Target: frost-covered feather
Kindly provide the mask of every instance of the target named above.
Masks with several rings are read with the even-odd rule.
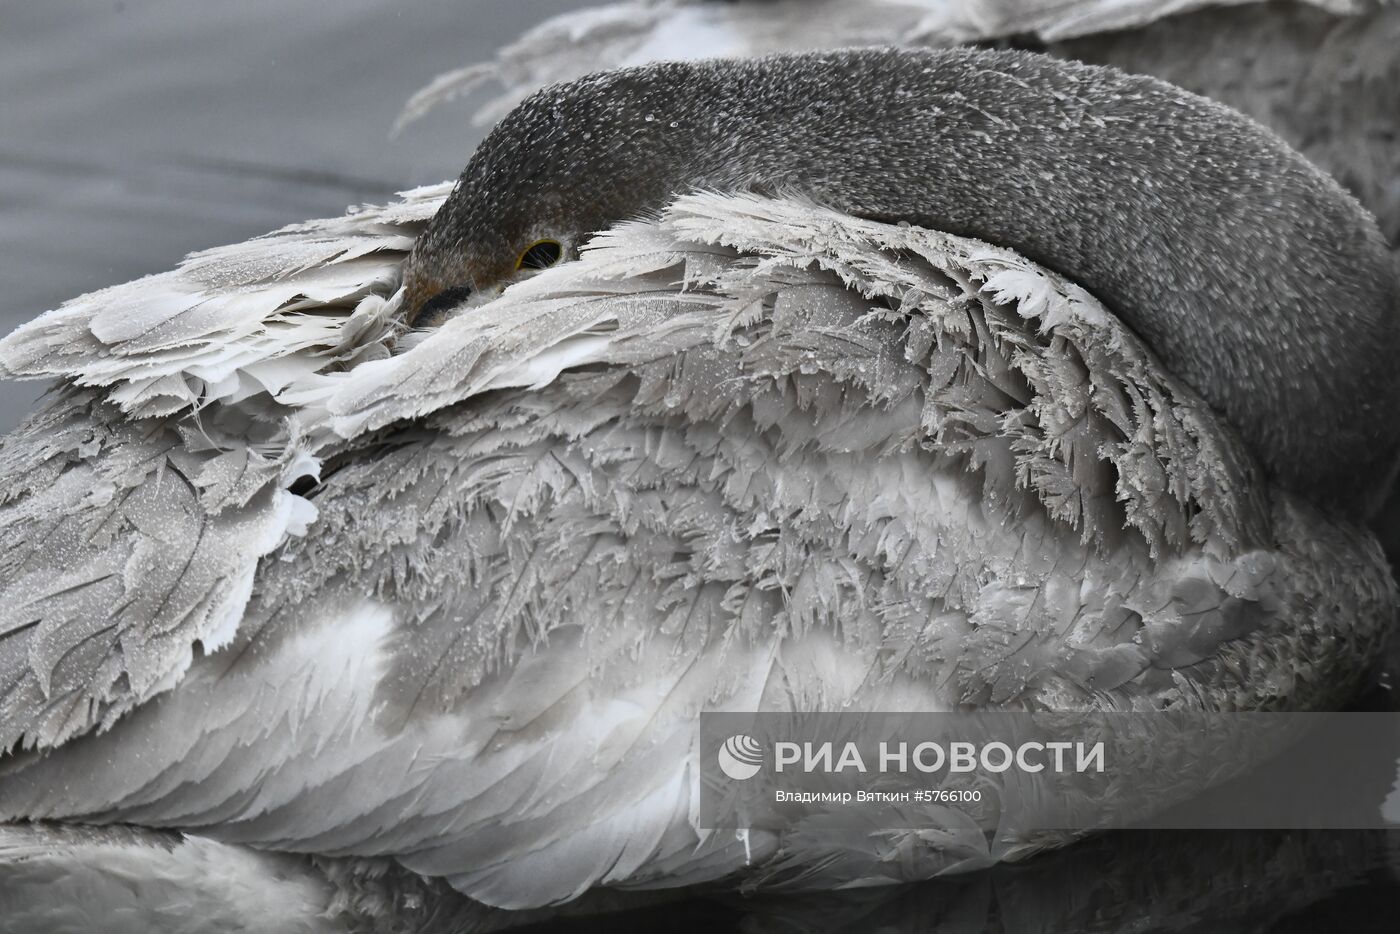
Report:
[[[192,425],[125,421],[117,408],[89,391],[68,389],[0,444],[0,467],[6,477],[0,525],[7,546],[0,561],[0,745],[55,745],[119,714],[176,683],[198,649],[214,651],[232,639],[254,581],[257,562],[290,535],[301,534],[316,513],[313,506],[283,488],[291,479],[288,460],[259,455],[250,432],[216,443]]]
[[[104,387],[126,415],[140,417],[164,416],[265,391],[275,399],[286,385],[313,372],[345,367],[386,352],[383,343],[394,333],[392,293],[398,276],[395,258],[410,248],[418,230],[439,205],[449,186],[439,185],[410,192],[392,206],[358,210],[339,218],[294,225],[243,243],[193,254],[174,270],[82,296],[30,322],[0,342],[0,373],[9,378],[61,378],[79,386]]]
[[[13,934],[80,932],[100,930],[114,934],[142,934],[153,930],[181,934],[211,931],[293,934],[320,934],[344,930],[331,915],[335,888],[303,859],[224,845],[202,838],[110,828],[98,829],[55,826],[0,826],[0,933]]]
[[[569,899],[594,886],[670,886],[725,878],[804,886],[904,878],[887,845],[819,855],[804,844],[819,828],[739,839],[695,830],[695,720],[700,709],[944,709],[954,706],[1307,709],[1337,704],[1362,674],[1395,607],[1394,587],[1370,535],[1263,483],[1235,434],[1085,291],[1005,249],[929,230],[857,220],[803,200],[700,194],[598,236],[580,260],[541,273],[409,340],[359,323],[340,296],[286,317],[272,300],[240,318],[241,335],[280,323],[289,341],[257,350],[291,374],[278,388],[185,401],[171,414],[135,418],[120,408],[123,390],[146,379],[143,333],[118,334],[87,354],[43,352],[34,372],[82,383],[97,363],[130,357],[98,387],[68,387],[4,445],[3,533],[16,621],[0,634],[0,742],[40,748],[0,760],[0,817],[116,822],[195,831],[225,843],[349,858],[390,858],[493,904],[518,908]],[[434,203],[423,199],[376,212],[385,242],[367,253],[357,301],[392,300],[397,262]],[[89,297],[60,314],[64,334],[91,335],[109,307]],[[928,841],[918,864],[933,872],[964,861],[967,848]],[[0,347],[13,355],[59,325],[41,318]],[[1143,776],[1149,801],[1183,793],[1182,776]],[[189,388],[202,359],[166,362],[162,378]],[[219,322],[178,323],[217,355]],[[986,860],[1021,855],[1029,843],[987,840]],[[174,594],[145,616],[121,614],[152,594]]]

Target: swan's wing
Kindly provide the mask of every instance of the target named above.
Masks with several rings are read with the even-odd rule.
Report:
[[[920,424],[940,449],[967,454],[988,473],[987,496],[1006,502],[1022,484],[1035,491],[1052,516],[1095,538],[1132,523],[1156,551],[1219,537],[1233,549],[1267,539],[1255,467],[1232,434],[1086,291],[1005,249],[943,233],[858,220],[802,201],[697,194],[678,201],[659,224],[632,224],[597,238],[582,265],[566,266],[518,286],[485,311],[460,315],[431,340],[399,356],[358,367],[323,402],[337,433],[346,437],[422,416],[500,387],[546,385],[564,368],[605,365],[631,367],[730,338],[729,331],[769,323],[778,299],[839,302],[851,294],[866,326],[883,320],[890,331],[873,330],[857,345],[804,333],[794,340],[820,343],[804,352],[811,365],[859,385],[889,371],[882,355],[867,373],[850,372],[841,357],[902,353],[934,371]],[[798,366],[800,358],[756,361],[727,347],[743,366]],[[980,453],[988,436],[1003,439],[1005,458]],[[1100,486],[1090,462],[1112,467],[1110,487]],[[866,386],[873,399],[895,395],[894,387]],[[968,319],[969,302],[981,309],[985,320]],[[779,313],[781,326],[797,326]]]
[[[251,396],[277,397],[288,385],[311,373],[352,366],[364,359],[385,353],[384,342],[392,333],[394,305],[388,300],[397,284],[399,262],[451,186],[441,185],[412,191],[388,206],[355,210],[342,217],[294,225],[246,242],[193,254],[172,271],[84,295],[23,325],[0,342],[0,377],[60,379],[77,386],[96,387],[128,417],[145,418],[172,415],[219,402],[235,403]],[[276,407],[267,403],[265,418],[275,418]]]
[[[663,60],[753,56],[775,52],[878,45],[944,46],[1016,36],[1031,37],[1048,42],[1137,27],[1203,7],[1255,4],[1259,0],[740,0],[624,0],[563,14],[544,21],[498,52],[494,60],[474,64],[440,75],[410,98],[397,121],[396,131],[443,103],[495,84],[500,88],[476,113],[478,123],[495,122],[528,94],[544,86],[603,69]],[[1365,0],[1309,0],[1311,5],[1335,13],[1354,13],[1366,7]]]
[[[307,859],[229,846],[202,838],[132,829],[17,825],[0,827],[0,930],[4,934],[77,934],[99,930],[113,934],[146,934],[151,931],[181,934],[216,931],[238,934],[328,934],[345,929],[335,910],[336,889]]]
[[[1235,437],[1088,294],[1008,251],[928,231],[857,221],[805,202],[695,195],[658,219],[610,231],[580,261],[548,270],[425,335],[404,353],[306,377],[283,401],[323,471],[314,524],[258,561],[252,596],[227,648],[195,659],[179,682],[97,734],[0,764],[0,816],[115,821],[179,828],[266,848],[395,858],[491,904],[518,906],[569,898],[593,885],[669,885],[702,881],[787,856],[780,836],[736,839],[695,830],[694,720],[699,709],[803,708],[936,709],[961,702],[1069,705],[1179,701],[1231,708],[1334,703],[1360,675],[1396,602],[1374,541],[1280,495],[1268,503]],[[913,868],[872,858],[862,878],[922,875],[957,855],[935,853]],[[47,629],[74,643],[106,615],[87,610],[54,617]],[[0,649],[27,678],[32,635],[16,634]],[[285,476],[269,474],[266,487],[285,494]]]
[[[399,262],[447,191],[441,186],[409,193],[398,203],[291,227],[245,243],[192,255],[177,270],[83,296],[21,327],[0,343],[0,366],[7,376],[61,380],[52,399],[0,444],[0,595],[0,749],[16,743],[46,747],[116,716],[176,683],[196,653],[214,651],[231,639],[243,614],[259,560],[306,527],[316,509],[286,489],[300,477],[318,473],[317,443],[281,398],[321,372],[343,370],[388,352]]]
[[[22,823],[0,825],[0,934],[210,934],[346,934],[350,932],[412,931],[416,934],[480,934],[640,908],[667,898],[666,894],[621,896],[603,891],[558,908],[504,913],[463,897],[442,880],[424,878],[387,859],[339,859],[275,853],[219,842],[205,837],[119,825],[107,826]]]
[[[193,423],[133,422],[91,391],[67,390],[0,443],[4,506],[0,506],[0,582],[0,745],[52,746],[118,715],[177,682],[197,651],[213,651],[233,638],[251,589],[258,561],[287,536],[303,532],[315,509],[285,490],[281,482],[292,465],[285,457],[263,456],[240,440],[230,440],[223,451]]]

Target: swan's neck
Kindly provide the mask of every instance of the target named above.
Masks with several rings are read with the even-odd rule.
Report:
[[[1396,265],[1372,218],[1334,182],[1269,132],[1238,113],[1152,79],[1023,55],[845,53],[838,83],[820,67],[774,71],[772,62],[699,71],[682,95],[671,89],[638,100],[640,145],[651,161],[621,186],[626,199],[666,197],[684,187],[794,189],[859,216],[918,224],[1008,246],[1090,289],[1151,346],[1164,365],[1228,418],[1276,480],[1315,499],[1363,513],[1378,506],[1400,449],[1400,320]]]

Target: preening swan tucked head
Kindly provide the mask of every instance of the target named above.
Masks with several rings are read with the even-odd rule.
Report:
[[[1151,345],[1163,363],[1232,421],[1276,480],[1321,501],[1365,514],[1389,485],[1400,444],[1397,268],[1374,221],[1349,194],[1266,129],[1232,110],[1154,79],[1022,52],[862,50],[695,63],[668,63],[607,73],[544,89],[507,116],[485,140],[411,256],[404,273],[409,321],[432,322],[477,291],[496,290],[523,273],[571,257],[592,232],[660,209],[678,195],[698,189],[799,193],[861,218],[907,222],[1008,246],[1087,287]]]

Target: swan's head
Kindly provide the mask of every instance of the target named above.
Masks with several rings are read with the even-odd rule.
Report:
[[[680,110],[698,110],[698,101],[677,107],[680,66],[672,66],[678,80],[669,80],[667,65],[642,70],[610,73],[542,90],[513,111],[491,132],[473,156],[452,193],[417,244],[404,270],[406,321],[429,326],[473,295],[480,299],[542,269],[573,258],[589,236],[618,222],[660,209],[672,196],[700,182],[705,162],[691,121],[682,127]]]

